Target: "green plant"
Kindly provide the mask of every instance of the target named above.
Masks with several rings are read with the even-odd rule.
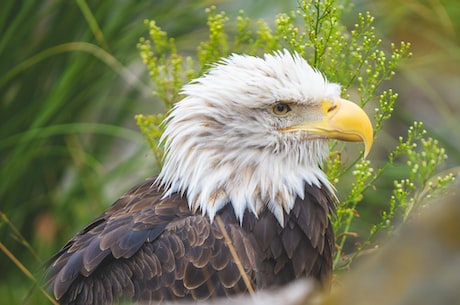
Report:
[[[190,29],[199,29],[202,25],[194,9],[201,11],[202,1],[122,1],[114,5],[113,1],[58,1],[26,1],[4,0],[0,12],[0,204],[0,292],[2,304],[50,304],[39,289],[45,268],[45,262],[74,234],[132,185],[155,172],[154,160],[144,157],[148,151],[143,138],[134,123],[133,114],[141,111],[152,89],[147,76],[141,75],[141,64],[135,45],[144,30],[143,18],[155,18],[164,24],[169,24],[177,37],[190,36]]]
[[[153,21],[145,21],[151,34],[149,39],[141,38],[138,47],[156,88],[155,95],[162,100],[166,111],[181,98],[179,92],[182,85],[205,71],[208,64],[228,55],[231,51],[258,54],[284,48],[300,53],[315,67],[322,71],[330,80],[343,84],[343,96],[354,95],[362,107],[372,105],[374,112],[375,135],[377,139],[385,124],[392,116],[398,96],[393,90],[380,91],[382,83],[392,78],[400,62],[411,56],[408,43],[402,42],[398,46],[392,43],[385,45],[376,37],[373,18],[369,12],[358,14],[356,23],[349,29],[342,22],[343,15],[350,10],[346,3],[330,0],[305,0],[299,3],[298,11],[278,15],[274,21],[274,29],[263,19],[255,22],[241,12],[233,24],[228,24],[229,19],[224,12],[218,12],[214,6],[207,10],[208,16],[209,38],[197,46],[197,53],[193,58],[179,54],[174,41]],[[342,179],[352,186],[347,192],[341,195],[342,199],[333,222],[337,238],[336,270],[347,268],[355,258],[366,249],[376,244],[377,232],[391,234],[397,221],[407,219],[424,197],[430,196],[443,189],[454,179],[452,173],[433,178],[447,156],[436,140],[428,137],[421,123],[415,122],[408,132],[407,139],[400,138],[399,143],[390,154],[387,161],[373,161],[347,155],[346,144],[331,143],[333,150],[324,167],[331,181],[337,186]],[[373,222],[364,231],[357,233],[353,228],[354,222],[366,207],[363,203],[371,191],[380,193],[387,198],[388,203]],[[159,141],[162,131],[161,121],[165,118],[163,113],[154,115],[137,115],[137,123],[150,142],[158,163],[163,154]],[[391,169],[398,167],[402,177],[394,180],[393,191],[385,192],[378,189],[378,183]],[[346,249],[351,239],[356,241],[359,234],[361,242]]]

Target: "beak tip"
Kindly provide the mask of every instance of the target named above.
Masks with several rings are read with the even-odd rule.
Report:
[[[373,134],[372,131],[370,137],[367,138],[369,139],[365,139],[363,140],[364,144],[364,153],[363,157],[366,158],[369,154],[371,150],[373,143]]]
[[[365,146],[365,148],[363,157],[365,160],[368,155],[370,151],[370,147]]]
[[[373,143],[373,130],[371,124],[369,120],[369,126],[367,130],[368,131],[366,135],[364,137],[363,135],[362,141],[364,145],[364,151],[363,158],[366,158],[369,154],[371,150]]]

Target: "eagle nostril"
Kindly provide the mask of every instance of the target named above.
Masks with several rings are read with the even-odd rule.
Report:
[[[334,104],[330,106],[327,110],[328,114],[329,113],[333,111],[337,108],[337,104]]]

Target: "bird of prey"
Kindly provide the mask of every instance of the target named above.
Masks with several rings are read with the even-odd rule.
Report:
[[[321,169],[321,162],[328,157],[328,139],[363,142],[366,156],[373,142],[373,130],[369,118],[359,106],[340,97],[340,85],[327,81],[321,73],[313,68],[298,54],[284,50],[258,57],[234,54],[211,67],[206,74],[185,85],[182,91],[184,98],[174,105],[164,123],[165,129],[162,139],[165,149],[164,164],[159,174],[134,187],[115,202],[112,206],[75,236],[53,257],[49,269],[48,278],[55,297],[60,304],[111,304],[119,299],[154,304],[167,300],[185,299],[198,301],[280,286],[301,277],[311,277],[326,286],[331,277],[334,236],[329,218],[337,201],[334,188]]]

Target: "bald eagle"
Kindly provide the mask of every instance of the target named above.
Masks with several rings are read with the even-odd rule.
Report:
[[[203,300],[283,285],[298,278],[311,277],[326,285],[331,278],[334,236],[329,217],[336,203],[335,190],[321,169],[321,163],[328,155],[328,138],[364,142],[366,155],[373,142],[372,124],[364,111],[355,104],[340,98],[340,86],[327,81],[321,73],[311,67],[300,55],[284,50],[260,57],[233,55],[217,63],[203,76],[184,86],[182,92],[185,97],[175,105],[165,121],[165,130],[162,140],[165,147],[164,164],[159,174],[132,188],[102,214],[69,241],[52,259],[48,273],[51,288],[60,304],[110,304],[118,300],[128,300],[152,303],[178,299]]]

